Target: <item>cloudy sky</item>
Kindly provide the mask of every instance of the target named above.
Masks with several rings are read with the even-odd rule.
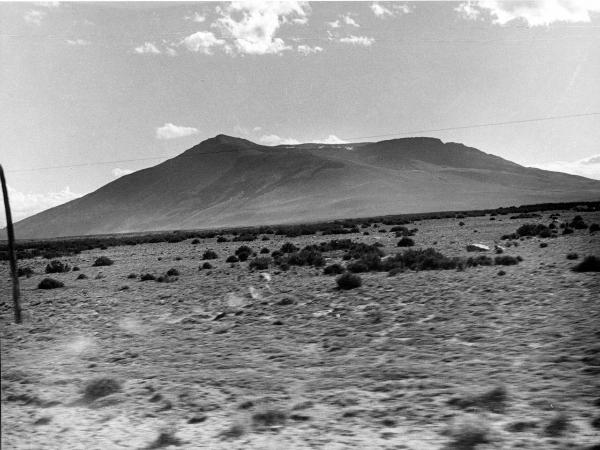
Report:
[[[341,142],[425,135],[472,146],[525,165],[565,171],[600,179],[600,114],[600,92],[600,1],[594,0],[501,1],[488,0],[477,2],[353,2],[113,3],[0,3],[0,160],[7,174],[15,220],[92,191],[122,175],[156,164],[220,132],[271,145],[306,141]],[[468,128],[464,126],[572,115],[562,119]]]

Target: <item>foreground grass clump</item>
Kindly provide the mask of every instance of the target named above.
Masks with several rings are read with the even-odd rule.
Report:
[[[84,398],[89,401],[92,401],[112,394],[121,391],[121,386],[119,382],[111,378],[104,377],[102,378],[97,378],[92,380],[87,383],[84,389]]]
[[[600,272],[600,258],[595,256],[586,256],[582,262],[571,269],[575,272]]]
[[[38,285],[38,289],[53,289],[57,288],[64,287],[64,283],[60,281],[50,278],[44,278]]]
[[[109,258],[105,256],[101,256],[94,261],[93,265],[94,267],[103,266],[109,266],[113,264],[115,262]]]
[[[45,269],[45,273],[64,273],[69,271],[70,270],[70,266],[69,265],[58,260],[53,260],[47,265]]]
[[[353,274],[349,272],[345,272],[345,273],[338,277],[336,281],[338,288],[344,290],[348,290],[360,287],[362,284],[362,280],[360,276]]]

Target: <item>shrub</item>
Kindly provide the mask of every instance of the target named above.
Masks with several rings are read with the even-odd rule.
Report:
[[[574,233],[574,230],[571,228],[565,227],[562,234],[565,235]]]
[[[540,248],[544,248],[548,246],[548,244],[544,242],[543,242],[541,243],[540,244]]]
[[[204,260],[209,260],[218,259],[218,256],[216,252],[212,250],[207,250],[203,253],[202,258]]]
[[[33,269],[32,269],[29,267],[19,267],[17,270],[17,276],[20,277],[24,276],[28,278],[32,276],[34,273]]]
[[[76,279],[77,280],[87,279],[88,277],[84,274],[82,273],[78,275]]]
[[[270,253],[270,250],[267,248],[263,248],[260,250],[260,254],[266,254]]]
[[[242,234],[238,236],[237,236],[232,240],[235,242],[248,242],[256,240],[256,236],[257,235],[245,233],[247,234]]]
[[[584,229],[588,228],[588,226],[580,215],[576,215],[573,219],[569,224],[569,226],[575,229]]]
[[[359,273],[368,272],[369,268],[366,263],[360,260],[351,263],[347,265],[347,270],[353,273]]]
[[[388,231],[396,233],[396,237],[409,236],[413,234],[407,227],[403,226],[394,226]]]
[[[237,256],[231,255],[226,260],[227,263],[235,263],[239,262],[239,260]],[[246,257],[247,259],[247,256]]]
[[[480,266],[489,266],[493,264],[493,262],[492,258],[486,255],[480,255],[476,257],[469,257],[466,262],[466,265],[475,267]]]
[[[589,232],[592,233],[597,232],[595,231],[600,231],[600,224],[594,223],[592,223],[589,228]]]
[[[142,274],[140,277],[140,281],[151,281],[156,279],[157,278],[153,275],[149,273],[145,273],[147,274]]]
[[[53,289],[57,288],[64,287],[64,283],[61,282],[57,280],[50,278],[44,278],[38,285],[38,289]]]
[[[203,263],[200,267],[202,269],[209,270],[207,269],[211,269],[214,267],[208,262]]]
[[[573,253],[568,253],[566,257],[567,260],[575,260],[579,257],[577,253],[571,252]]]
[[[69,265],[58,260],[53,260],[47,265],[45,269],[45,273],[60,273],[67,272],[71,269]]]
[[[289,265],[302,266],[308,265],[309,266],[320,267],[324,265],[325,261],[320,251],[311,246],[308,246],[298,252],[291,253],[287,257],[283,258],[280,262],[285,263]]]
[[[399,269],[399,271],[406,269],[415,270],[445,270],[456,269],[461,259],[455,258],[449,258],[432,248],[427,249],[407,249],[404,253],[395,255],[394,257],[386,259],[383,264],[383,268],[389,271],[393,269]]]
[[[109,266],[113,264],[114,262],[109,258],[105,256],[101,256],[95,260],[92,266],[96,267],[101,266]]]
[[[287,242],[283,244],[280,250],[283,253],[293,253],[298,251],[300,249],[293,244],[294,243]]]
[[[120,383],[115,380],[111,378],[99,378],[91,380],[87,383],[84,389],[84,398],[87,400],[92,401],[112,394],[120,391],[121,387]]]
[[[600,258],[595,256],[586,256],[582,262],[575,266],[572,270],[576,272],[600,272]]]
[[[464,226],[466,224],[462,221],[460,221],[458,225],[460,226]]]
[[[218,243],[229,242],[229,240],[223,236],[218,236],[216,242]]]
[[[72,269],[72,271],[78,271],[81,269],[77,266],[74,266]]]
[[[279,410],[271,409],[266,410],[257,412],[252,415],[252,419],[254,426],[259,427],[270,427],[279,425],[283,424],[287,420],[287,416],[285,412]]]
[[[414,240],[408,237],[403,237],[397,244],[398,247],[411,247],[415,245]]]
[[[501,256],[496,256],[494,261],[496,265],[505,265],[505,266],[518,264],[519,260],[518,258],[511,256],[507,255],[503,255]]]
[[[170,268],[166,273],[167,276],[179,276],[180,274],[178,270],[174,268]]]
[[[196,238],[197,239],[193,239],[191,242],[192,245],[195,245],[200,244],[201,241],[200,240]]]
[[[253,252],[251,248],[245,245],[241,245],[235,252],[235,254],[239,260],[240,261],[246,261],[248,258]]]
[[[362,280],[360,276],[353,274],[349,272],[345,272],[345,273],[339,276],[336,281],[338,288],[344,290],[348,290],[360,287],[362,284]]]
[[[176,281],[178,279],[176,276],[172,276],[165,274],[166,275],[161,275],[155,279],[157,280],[155,281],[162,283],[168,283]]]
[[[567,416],[563,413],[559,413],[552,419],[551,419],[544,429],[545,434],[549,436],[556,437],[561,436],[567,429],[569,425],[569,421]]]
[[[340,264],[335,263],[330,265],[329,265],[324,268],[323,273],[326,275],[337,275],[343,273],[344,269]]]
[[[551,233],[548,227],[542,224],[527,223],[522,225],[517,229],[516,234],[522,237],[525,236],[532,236],[549,237]]]
[[[267,270],[269,267],[273,262],[272,258],[268,257],[257,257],[252,260],[249,264],[249,268],[251,269],[262,270]]]
[[[137,275],[135,273],[131,273],[126,277],[129,279],[133,279],[137,278]]]

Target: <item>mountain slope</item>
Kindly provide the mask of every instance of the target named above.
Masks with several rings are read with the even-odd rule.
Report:
[[[203,142],[174,158],[153,167],[124,176],[85,196],[18,222],[15,230],[18,238],[67,236],[153,230],[181,229],[298,222],[335,218],[401,213],[484,208],[531,203],[594,200],[600,199],[600,182],[576,176],[528,168],[456,143],[447,143],[431,138],[394,139],[380,142],[337,145],[311,144],[271,147],[263,146],[241,139],[220,135]]]

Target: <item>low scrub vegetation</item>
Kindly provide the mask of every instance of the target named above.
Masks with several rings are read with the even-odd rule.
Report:
[[[207,250],[203,253],[202,258],[204,260],[209,260],[218,259],[218,256],[216,252],[212,250]]]
[[[600,272],[600,258],[596,256],[586,256],[581,262],[572,269],[575,272]]]
[[[273,263],[273,262],[272,258],[262,256],[264,257],[258,257],[253,259],[248,265],[250,269],[255,270],[267,270]]]
[[[94,262],[92,266],[96,267],[101,266],[109,266],[114,264],[114,261],[109,258],[105,256],[100,256],[102,257],[98,257]]]
[[[60,281],[50,278],[44,278],[38,285],[38,289],[43,289],[47,290],[50,289],[54,289],[64,287],[64,283]]]
[[[22,277],[24,276],[28,278],[30,278],[34,273],[33,269],[32,269],[29,267],[19,267],[17,270],[17,275],[18,277]]]
[[[353,274],[349,272],[345,272],[345,273],[339,276],[336,280],[337,285],[339,289],[344,290],[349,290],[360,287],[362,284],[362,280],[360,276]]]
[[[47,265],[45,269],[45,273],[64,273],[69,271],[70,270],[70,266],[69,265],[58,260],[53,260]]]

